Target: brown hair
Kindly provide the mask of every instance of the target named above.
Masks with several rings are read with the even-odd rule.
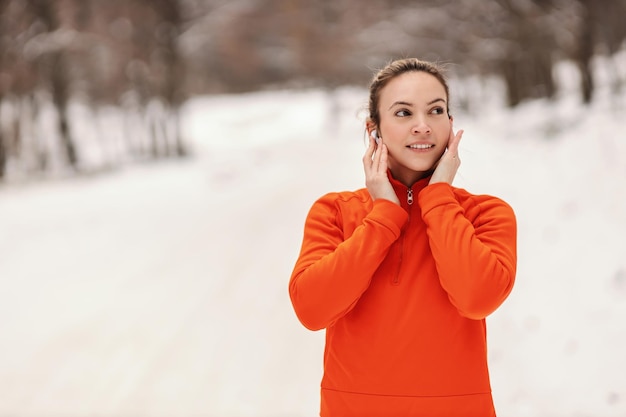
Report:
[[[392,79],[406,72],[417,72],[421,71],[432,75],[437,78],[445,89],[446,99],[449,104],[449,88],[441,66],[431,62],[420,60],[416,58],[407,58],[393,61],[377,72],[370,83],[368,107],[369,109],[369,119],[378,127],[380,123],[380,115],[378,107],[381,91]],[[448,107],[448,115],[450,118],[449,107]]]

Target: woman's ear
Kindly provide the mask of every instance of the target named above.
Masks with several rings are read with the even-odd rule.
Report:
[[[374,122],[369,119],[366,123],[366,129],[368,137],[369,138],[371,138],[375,140],[376,144],[379,144],[381,139],[380,132],[379,134],[378,128]]]
[[[368,136],[370,136],[372,132],[372,131],[377,130],[377,127],[375,123],[370,119],[369,118],[366,122],[366,128]]]

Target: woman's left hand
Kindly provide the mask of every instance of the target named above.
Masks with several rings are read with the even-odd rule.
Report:
[[[434,171],[431,177],[429,184],[441,182],[452,184],[461,162],[458,153],[459,143],[462,137],[464,130],[459,130],[455,135],[452,126],[451,129],[447,149],[440,159],[437,163]]]

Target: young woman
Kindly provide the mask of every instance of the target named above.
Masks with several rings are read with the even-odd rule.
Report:
[[[299,320],[310,330],[326,329],[323,379],[321,385],[321,417],[373,416],[478,417],[495,416],[488,373],[485,318],[502,304],[512,289],[516,270],[516,219],[509,205],[493,196],[475,195],[451,185],[460,164],[458,150],[463,131],[455,132],[449,110],[448,84],[436,64],[415,59],[393,61],[376,74],[370,86],[369,117],[365,126],[370,138],[363,160],[366,188],[351,192],[328,193],[313,204],[306,220],[302,248],[289,283],[290,298]]]

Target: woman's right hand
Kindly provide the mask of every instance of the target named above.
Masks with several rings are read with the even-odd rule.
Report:
[[[386,199],[400,205],[399,200],[389,180],[387,173],[388,150],[384,142],[377,146],[375,140],[370,137],[369,141],[369,145],[363,158],[363,162],[366,180],[366,186],[373,200],[380,199]]]

